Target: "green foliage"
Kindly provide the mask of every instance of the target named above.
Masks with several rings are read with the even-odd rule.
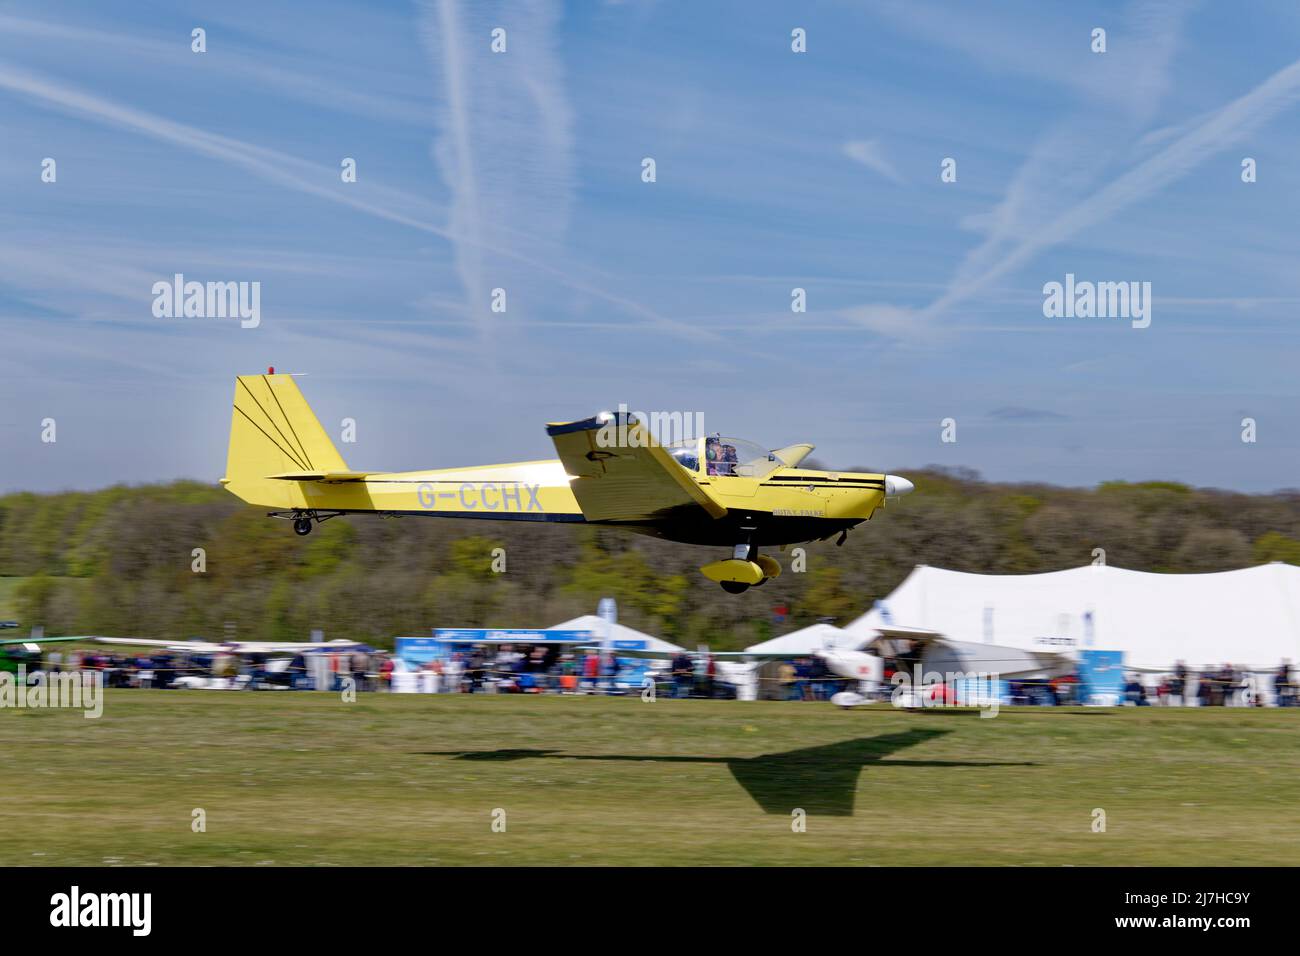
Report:
[[[55,579],[44,573],[40,573],[24,580],[17,589],[15,595],[16,603],[21,621],[40,622],[49,620],[53,607],[53,600],[57,584]]]
[[[322,523],[307,541],[303,558],[300,564],[300,574],[303,579],[308,579],[327,576],[347,560],[356,542],[356,531],[344,521],[336,519]]]
[[[1274,531],[1270,531],[1262,535],[1254,541],[1253,556],[1255,563],[1283,562],[1295,565],[1300,565],[1300,540],[1295,539]]]
[[[615,551],[607,550],[594,540],[588,540],[581,545],[579,556],[570,573],[570,581],[561,588],[562,593],[582,599],[591,608],[601,597],[612,596],[623,606],[633,609],[662,623],[661,630],[673,627],[690,583],[683,574],[665,573],[650,564],[642,553],[630,545]]]
[[[866,609],[857,607],[857,597],[844,585],[844,572],[838,567],[824,565],[812,568],[808,573],[809,582],[796,616],[804,624],[813,623],[818,617],[831,617],[845,624],[855,612],[864,613]]]
[[[1179,482],[1163,481],[1149,481],[1132,483],[1121,481],[1108,481],[1099,484],[1098,491],[1104,493],[1139,491],[1163,491],[1181,495],[1189,495],[1193,493],[1193,489],[1189,486]]]

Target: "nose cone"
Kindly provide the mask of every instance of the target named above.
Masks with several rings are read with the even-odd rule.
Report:
[[[915,486],[912,482],[905,478],[893,475],[885,475],[885,485],[886,497],[899,497],[908,494],[913,491]]]

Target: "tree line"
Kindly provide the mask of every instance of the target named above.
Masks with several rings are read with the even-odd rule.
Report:
[[[623,623],[689,646],[735,649],[826,617],[844,625],[891,591],[918,564],[983,573],[1013,574],[1058,570],[1092,562],[1100,548],[1108,565],[1157,572],[1214,572],[1277,560],[1300,564],[1300,491],[1250,495],[1162,482],[1108,482],[1091,489],[986,482],[971,471],[930,468],[912,474],[918,489],[854,530],[841,548],[832,541],[807,543],[798,573],[792,552],[776,553],[785,573],[741,596],[726,595],[696,571],[717,552],[595,526],[356,516],[327,520],[306,538],[212,485],[188,482],[52,494],[18,493],[0,497],[0,586],[23,629],[40,623],[48,634],[95,634],[163,638],[306,639],[311,629],[390,646],[395,635],[427,635],[432,627],[545,627],[593,611],[600,597],[615,597]]]

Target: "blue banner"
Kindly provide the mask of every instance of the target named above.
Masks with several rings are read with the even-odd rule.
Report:
[[[530,629],[461,629],[439,628],[434,631],[434,640],[446,643],[490,643],[494,644],[507,643],[589,643],[593,641],[592,632],[585,630]]]
[[[1080,701],[1086,704],[1115,706],[1123,702],[1125,677],[1123,665],[1123,651],[1085,650],[1080,651],[1078,669]]]
[[[455,645],[472,644],[512,644],[527,645],[543,643],[584,644],[598,643],[589,631],[579,630],[518,629],[435,629],[434,637],[398,637],[395,641],[395,654],[410,665],[417,667],[431,660],[446,660],[451,654]]]

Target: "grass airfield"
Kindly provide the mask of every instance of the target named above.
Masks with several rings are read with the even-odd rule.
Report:
[[[965,709],[904,713],[887,707],[842,711],[827,704],[504,695],[363,695],[347,704],[337,694],[109,690],[100,720],[85,719],[80,711],[0,709],[0,753],[6,770],[0,797],[0,865],[981,865],[1279,865],[1300,860],[1300,709],[1005,709],[992,720]],[[1095,807],[1106,811],[1106,832],[1093,832]],[[191,831],[196,808],[206,814],[206,832]],[[806,812],[806,831],[791,828],[795,808]]]

